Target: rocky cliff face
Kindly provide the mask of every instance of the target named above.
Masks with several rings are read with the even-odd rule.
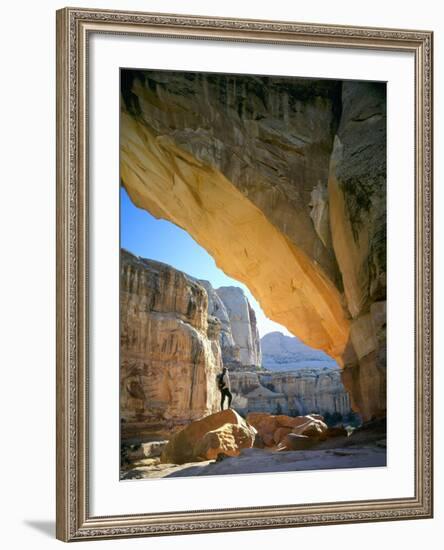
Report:
[[[226,308],[231,329],[232,336],[235,343],[239,350],[239,361],[242,366],[252,366],[256,367],[261,366],[261,351],[260,342],[255,313],[242,289],[238,287],[231,286],[229,287],[221,287],[216,290],[218,296]]]
[[[208,316],[208,296],[205,289],[183,273],[161,263],[136,257],[125,251],[121,251],[121,264],[120,320],[121,330],[120,406],[123,435],[158,432],[166,433],[180,425],[213,413],[218,409],[219,395],[215,382],[217,372],[221,370],[222,362],[219,340],[220,324],[218,319]]]
[[[209,281],[201,280],[197,281],[206,289],[208,296],[208,314],[213,317],[217,318],[220,322],[221,326],[220,333],[220,342],[223,364],[229,366],[237,366],[241,365],[240,348],[232,332],[232,328],[228,311],[220,297]]]
[[[290,337],[278,332],[273,332],[267,334],[261,338],[262,366],[268,370],[275,371],[291,371],[306,368],[337,368],[337,364],[328,356],[323,352],[310,348],[294,337]]]
[[[343,354],[343,380],[351,395],[354,405],[365,419],[385,415],[386,403],[386,91],[384,85],[373,83],[344,82],[341,96],[342,112],[331,155],[328,185],[331,230],[333,247],[341,273],[347,310],[351,317],[349,339]]]
[[[270,318],[284,325],[305,343],[329,354],[344,367],[343,380],[350,392],[355,407],[365,419],[385,415],[385,238],[386,125],[384,84],[329,81],[290,78],[146,71],[123,71],[122,76],[121,159],[121,180],[135,204],[186,229],[213,257],[225,272],[248,286]]]
[[[348,393],[344,389],[339,370],[325,369],[301,369],[294,372],[275,373],[239,372],[230,372],[232,390],[234,394],[233,406],[242,413],[257,412],[266,412],[274,414],[306,415],[314,412],[323,415],[337,413],[344,415],[351,413],[351,405]]]
[[[238,368],[243,367],[261,367],[261,348],[255,313],[242,289],[238,287],[222,287],[215,290],[209,281],[199,279],[197,282],[204,287],[208,295],[208,315],[219,320],[221,325],[220,334],[220,342],[223,364],[228,367]]]

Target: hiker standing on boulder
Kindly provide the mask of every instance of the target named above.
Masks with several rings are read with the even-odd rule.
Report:
[[[223,366],[222,372],[218,376],[217,381],[218,379],[218,387],[221,393],[221,411],[224,407],[225,397],[228,397],[228,408],[231,408],[232,396],[229,376],[227,368]]]

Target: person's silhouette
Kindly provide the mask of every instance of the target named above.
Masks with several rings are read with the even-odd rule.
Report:
[[[228,371],[226,367],[223,366],[222,373],[218,375],[218,386],[221,393],[221,411],[224,407],[225,398],[228,397],[228,408],[231,408],[232,396],[230,382]]]

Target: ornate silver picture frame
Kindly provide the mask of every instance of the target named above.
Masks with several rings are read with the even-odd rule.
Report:
[[[57,496],[56,517],[57,538],[64,541],[212,532],[428,518],[433,515],[432,414],[432,83],[432,55],[433,33],[428,31],[372,28],[158,14],[67,8],[57,11],[57,400]],[[387,52],[405,52],[414,56],[415,75],[414,90],[414,198],[415,295],[410,297],[415,304],[414,335],[414,426],[414,496],[343,501],[238,507],[172,511],[160,508],[155,513],[96,515],[91,512],[90,429],[90,351],[93,338],[89,328],[90,295],[90,222],[94,215],[94,205],[89,199],[89,140],[90,136],[88,63],[90,38],[96,34],[125,37],[162,37],[183,40],[299,46],[318,48],[337,48]],[[166,492],[175,481],[170,479]]]

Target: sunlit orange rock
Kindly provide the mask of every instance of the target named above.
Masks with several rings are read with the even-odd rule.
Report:
[[[120,330],[120,409],[122,436],[128,436],[159,431],[161,440],[167,438],[177,427],[215,412],[219,408],[220,395],[215,380],[222,367],[218,326],[209,323],[207,312],[207,294],[205,289],[178,271],[165,264],[139,258],[123,250],[121,255]]]
[[[238,454],[241,448],[253,447],[256,430],[232,409],[226,409],[193,422],[172,437],[162,453],[161,462],[166,463],[181,464],[198,460],[216,458],[220,452],[232,456]]]
[[[250,426],[227,423],[220,427],[205,434],[198,442],[194,448],[195,456],[200,459],[209,460],[216,459],[221,454],[228,456],[238,456],[243,448],[252,448],[255,440],[255,430]]]
[[[318,440],[325,439],[327,431],[327,426],[323,421],[322,417],[315,415],[311,415],[292,417],[284,415],[271,415],[267,413],[250,413],[247,417],[247,422],[255,428],[265,445],[271,447],[282,442],[289,433],[307,436],[308,437],[314,437]]]

